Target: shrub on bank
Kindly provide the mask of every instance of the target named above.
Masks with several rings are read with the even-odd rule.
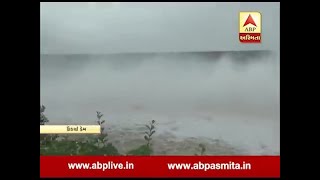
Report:
[[[40,134],[40,155],[110,155],[150,155],[153,153],[152,144],[152,137],[155,132],[155,120],[152,120],[149,124],[145,125],[146,129],[144,138],[146,143],[141,145],[137,148],[129,151],[125,154],[120,154],[118,150],[112,143],[108,142],[108,134],[104,130],[104,126],[105,120],[102,119],[103,115],[101,112],[97,111],[97,123],[101,128],[101,134],[97,135],[86,135],[86,139],[84,140],[80,138],[76,140],[68,140],[68,138],[57,139],[62,136],[54,135],[48,135]],[[44,115],[45,107],[43,104],[40,108],[40,125],[44,125],[49,122],[48,118]]]

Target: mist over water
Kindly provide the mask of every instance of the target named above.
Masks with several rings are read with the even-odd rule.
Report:
[[[280,132],[279,81],[279,56],[272,52],[245,51],[239,52],[167,53],[143,53],[99,55],[41,55],[41,103],[47,107],[46,114],[52,124],[95,124],[95,111],[101,111],[105,116],[107,127],[118,128],[140,126],[153,119],[157,121],[157,134],[165,134],[170,133],[179,138],[192,137],[220,138],[236,146],[240,146],[247,149],[251,154],[259,154],[262,146],[269,149],[264,154],[279,153]]]

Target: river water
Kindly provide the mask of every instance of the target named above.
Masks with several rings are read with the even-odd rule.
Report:
[[[96,116],[96,111],[101,111],[106,122],[106,130],[109,134],[109,139],[124,151],[143,142],[144,124],[156,119],[156,132],[154,136],[154,143],[158,154],[192,154],[199,143],[204,143],[207,148],[207,154],[280,154],[280,87],[279,56],[271,52],[255,52],[214,52],[182,53],[148,53],[126,54],[92,55],[41,55],[41,103],[46,106],[46,115],[49,119],[51,124],[95,124]]]

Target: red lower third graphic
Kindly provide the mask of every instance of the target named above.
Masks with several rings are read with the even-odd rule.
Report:
[[[43,177],[280,177],[280,156],[40,156],[40,176]]]

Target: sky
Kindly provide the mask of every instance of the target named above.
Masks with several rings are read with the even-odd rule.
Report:
[[[231,2],[227,3],[205,2],[121,2],[114,3],[108,2],[89,3],[85,2],[80,3],[41,2],[40,31],[41,54],[100,54],[117,53],[140,52],[165,52],[212,51],[257,50],[278,50],[280,41],[280,3],[275,2],[255,3],[251,2],[245,3]],[[259,11],[262,15],[262,44],[241,44],[238,39],[238,16],[240,11]]]

